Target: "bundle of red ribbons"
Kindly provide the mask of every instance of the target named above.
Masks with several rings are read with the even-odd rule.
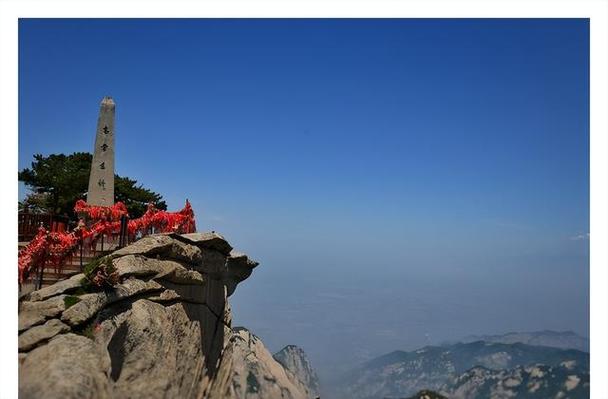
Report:
[[[121,202],[109,207],[88,205],[84,200],[78,200],[75,205],[74,209],[77,214],[85,216],[89,221],[90,228],[81,223],[77,228],[70,232],[50,232],[41,227],[36,235],[25,248],[19,251],[18,263],[19,275],[20,284],[29,276],[30,271],[47,264],[52,266],[59,272],[65,262],[71,257],[81,241],[87,240],[88,244],[95,248],[97,240],[102,237],[120,233],[121,218],[128,215],[126,206]],[[184,208],[177,212],[169,212],[157,209],[152,204],[148,204],[148,209],[142,217],[128,221],[127,230],[129,237],[134,237],[139,234],[146,235],[153,227],[155,232],[165,232],[191,233],[196,231],[194,213],[190,204],[187,200]]]

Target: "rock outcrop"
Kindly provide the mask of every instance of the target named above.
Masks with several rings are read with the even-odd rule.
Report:
[[[120,281],[112,289],[90,290],[81,274],[29,294],[19,303],[19,390],[21,398],[233,398],[255,397],[248,394],[254,377],[268,394],[257,397],[307,398],[308,394],[304,386],[274,361],[257,338],[244,330],[232,331],[232,318],[228,300],[238,283],[249,277],[257,264],[245,255],[234,251],[222,236],[214,232],[182,235],[169,234],[148,236],[109,255]],[[274,381],[267,387],[263,384]]]
[[[212,388],[211,396],[215,398],[241,398],[256,399],[273,398],[296,399],[312,398],[316,397],[296,375],[276,361],[260,339],[243,327],[233,329],[233,333],[225,350],[220,366],[216,383]]]
[[[311,365],[305,352],[299,347],[295,345],[288,345],[273,355],[273,358],[281,364],[286,369],[292,372],[307,388],[310,393],[314,396],[318,396],[320,391],[318,377],[315,371]]]

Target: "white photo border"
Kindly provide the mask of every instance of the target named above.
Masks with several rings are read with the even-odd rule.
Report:
[[[1,197],[5,228],[0,230],[0,242],[2,246],[2,266],[0,270],[3,319],[0,371],[4,382],[0,387],[0,398],[13,398],[17,397],[17,288],[17,267],[17,242],[16,232],[18,187],[16,176],[18,147],[18,18],[287,18],[569,18],[590,18],[590,26],[590,265],[591,399],[608,399],[608,23],[608,2],[603,0],[529,0],[525,1],[485,0],[423,0],[405,1],[383,0],[296,0],[257,1],[251,0],[230,1],[148,0],[74,0],[70,1],[0,0],[0,131],[2,135],[1,155],[3,191]]]

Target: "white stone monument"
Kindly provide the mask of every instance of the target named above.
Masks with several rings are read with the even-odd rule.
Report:
[[[114,139],[115,133],[114,129],[115,123],[115,104],[111,97],[104,97],[101,102],[96,134],[95,145],[90,174],[87,198],[87,203],[91,205],[102,206],[112,206],[114,202]]]

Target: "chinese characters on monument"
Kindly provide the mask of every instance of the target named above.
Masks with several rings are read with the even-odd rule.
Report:
[[[101,103],[97,127],[94,151],[91,167],[87,197],[87,203],[91,205],[104,206],[110,206],[114,204],[114,133],[115,104],[111,97],[104,97]]]

